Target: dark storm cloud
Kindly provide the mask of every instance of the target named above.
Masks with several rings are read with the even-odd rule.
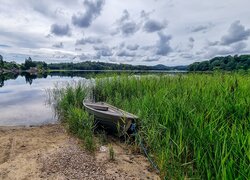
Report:
[[[93,46],[93,49],[97,51],[100,50],[107,49],[111,49],[109,47],[104,45],[99,45],[101,46]]]
[[[127,22],[123,24],[122,23],[121,30],[122,34],[125,36],[133,35],[136,31],[137,33],[138,28],[137,24],[134,22]]]
[[[81,39],[76,41],[76,45],[80,45],[91,44],[97,44],[102,43],[102,40],[100,38],[94,37],[85,37],[87,38],[83,38]]]
[[[121,50],[117,52],[116,55],[120,57],[132,57],[136,56],[136,53],[134,52],[130,52],[125,50]]]
[[[107,46],[96,46],[92,47],[95,48],[93,49],[97,51],[96,55],[97,53],[97,56],[104,56],[104,57],[108,56],[112,56],[113,54],[112,49],[111,49]]]
[[[125,46],[125,42],[122,42],[119,44],[120,45],[114,48],[123,49]]]
[[[0,48],[10,48],[11,46],[3,44],[0,44]]]
[[[224,48],[226,47],[220,48],[215,47],[217,48],[212,47],[214,48],[209,49],[205,56],[207,58],[213,58],[215,56],[222,55],[220,56],[232,54],[233,53],[232,49]]]
[[[186,59],[190,59],[194,58],[194,55],[193,55],[189,53],[183,53],[181,54],[180,55],[180,56]]]
[[[51,47],[59,48],[63,48],[64,46],[62,42],[60,42],[55,44]]]
[[[195,41],[193,37],[191,37],[188,39],[190,40],[188,41],[193,43]]]
[[[62,25],[56,24],[52,24],[51,27],[51,33],[52,33],[58,36],[69,36],[71,35],[71,31],[69,26],[68,24]]]
[[[82,49],[80,48],[75,48],[75,51],[82,51]]]
[[[115,32],[113,33],[112,34],[112,35],[116,35],[116,34],[120,33],[124,36],[129,36],[134,34],[140,29],[140,25],[135,22],[135,21],[130,18],[130,15],[128,11],[126,10],[124,10],[122,15],[120,19],[117,20],[117,23],[118,27],[117,27]]]
[[[53,58],[60,60],[60,59],[63,60],[70,60],[75,59],[75,56],[71,54],[59,52],[58,50],[57,54],[54,54],[50,57],[49,58],[55,59]]]
[[[49,38],[54,37],[50,34],[48,34],[44,37]]]
[[[127,48],[129,50],[134,51],[138,49],[139,47],[139,45],[137,44],[133,45],[127,45],[126,49]]]
[[[208,46],[214,46],[219,45],[220,42],[218,41],[209,41],[207,42]]]
[[[128,11],[126,10],[124,10],[122,15],[120,19],[118,21],[121,23],[125,21],[130,19],[130,15]]]
[[[78,13],[73,15],[72,18],[72,23],[76,26],[84,28],[89,27],[93,21],[94,20],[99,16],[102,10],[103,6],[105,2],[104,0],[85,0],[83,3],[83,4],[85,8],[85,12],[83,13],[78,12]]]
[[[170,35],[166,35],[161,32],[158,32],[159,39],[156,44],[156,54],[159,55],[165,56],[169,54],[172,50],[173,49],[169,46],[171,45],[169,44],[172,37]]]
[[[247,45],[245,42],[236,42],[238,43],[234,43],[229,46],[218,46],[214,47],[212,46],[209,48],[204,50],[204,53],[207,58],[211,58],[215,56],[221,55],[223,55],[221,56],[226,55],[234,54],[245,53],[249,51],[246,51]]]
[[[245,40],[247,40],[250,35],[250,29],[245,29],[245,27],[244,26],[240,24],[240,21],[236,21],[232,23],[229,28],[228,33],[228,34],[222,37],[221,40],[221,44],[223,45],[227,45],[237,42]]]
[[[202,25],[192,28],[191,32],[192,31],[193,32],[197,32],[202,31],[207,29],[209,27]]]
[[[147,12],[143,10],[142,9],[140,16],[141,18],[148,19],[150,15],[152,12]]]
[[[193,49],[195,40],[193,39],[195,38],[191,37],[187,40],[189,41],[188,47],[191,49]]]
[[[145,46],[142,46],[139,48],[146,51],[151,50],[155,48],[155,46],[149,45]]]
[[[232,47],[235,53],[239,52],[243,52],[243,50],[245,50],[247,46],[248,45],[244,42],[239,42],[234,44],[233,43]]]
[[[143,61],[148,62],[152,62],[159,61],[160,57],[156,56],[152,56],[154,57],[145,57],[143,60]]]
[[[109,49],[102,49],[104,50],[99,50],[97,53],[97,55],[107,57],[108,56],[112,56],[113,54],[111,50]]]
[[[208,23],[208,24],[199,25],[190,27],[190,31],[193,32],[206,32],[206,31],[214,26],[212,23]]]
[[[164,22],[160,22],[156,20],[149,20],[145,22],[143,27],[144,31],[148,32],[149,33],[150,33],[162,30],[162,29],[166,28],[166,25],[168,25]]]
[[[93,58],[89,55],[82,54],[78,56],[80,60],[89,60]]]

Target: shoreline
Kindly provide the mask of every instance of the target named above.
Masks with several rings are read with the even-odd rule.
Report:
[[[53,69],[49,69],[47,70],[14,70],[0,70],[0,75],[9,73],[16,74],[26,73],[35,74],[55,72],[140,72],[144,73],[142,72],[162,73],[166,72],[173,73],[187,73],[190,71],[184,70],[121,70],[104,70],[106,69],[100,70],[79,70],[71,69],[73,70],[65,69],[57,69],[59,70]]]
[[[49,124],[35,125],[31,125],[27,126],[23,125],[7,126],[0,126],[0,130],[16,130],[25,129],[23,130],[28,129],[41,128],[45,127],[49,127],[61,125],[58,123],[54,123],[56,124]]]

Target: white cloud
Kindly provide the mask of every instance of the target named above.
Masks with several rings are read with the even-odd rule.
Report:
[[[110,0],[84,0],[80,1],[56,0],[51,1],[43,0],[38,1],[34,0],[18,1],[20,0],[1,0],[0,13],[1,22],[0,25],[0,52],[6,60],[17,60],[19,63],[29,56],[36,60],[45,60],[49,62],[63,62],[75,60],[77,56],[79,61],[83,61],[88,58],[92,60],[98,59],[99,61],[125,63],[154,65],[160,63],[167,65],[175,65],[188,64],[198,60],[202,60],[216,55],[245,53],[250,47],[249,28],[250,30],[250,21],[248,17],[249,11],[250,1],[246,0],[223,0],[219,1],[215,0],[205,1],[201,4],[199,0],[182,1],[184,0],[149,0],[146,2],[143,0],[128,0],[124,1]]]

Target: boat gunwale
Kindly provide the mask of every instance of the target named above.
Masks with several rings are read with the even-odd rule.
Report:
[[[93,111],[96,112],[111,116],[118,118],[133,119],[138,119],[138,117],[137,116],[125,111],[123,111],[123,110],[111,105],[104,102],[99,102],[94,104],[109,106],[108,107],[110,108],[121,113],[123,115],[115,114],[117,113],[112,113],[112,112],[108,110],[106,111],[99,110],[91,107],[91,104],[95,105],[93,104],[95,103],[87,102],[83,101],[83,103],[84,107]]]

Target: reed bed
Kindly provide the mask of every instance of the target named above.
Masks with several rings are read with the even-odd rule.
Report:
[[[152,157],[160,169],[162,178],[171,179],[195,178],[202,179],[250,179],[250,88],[250,74],[229,73],[231,74],[215,73],[213,74],[191,74],[183,75],[133,76],[122,75],[111,78],[98,78],[92,92],[96,101],[105,101],[127,111],[138,115],[140,119],[137,123],[139,129],[139,133],[144,139]]]
[[[78,82],[70,83],[64,86],[55,85],[55,88],[47,91],[48,97],[48,104],[54,104],[54,107],[56,115],[60,121],[66,128],[69,132],[81,139],[83,141],[83,145],[88,152],[94,153],[96,148],[96,144],[94,134],[94,118],[85,111],[83,111],[83,99],[85,99],[89,93],[89,87],[83,82]]]

